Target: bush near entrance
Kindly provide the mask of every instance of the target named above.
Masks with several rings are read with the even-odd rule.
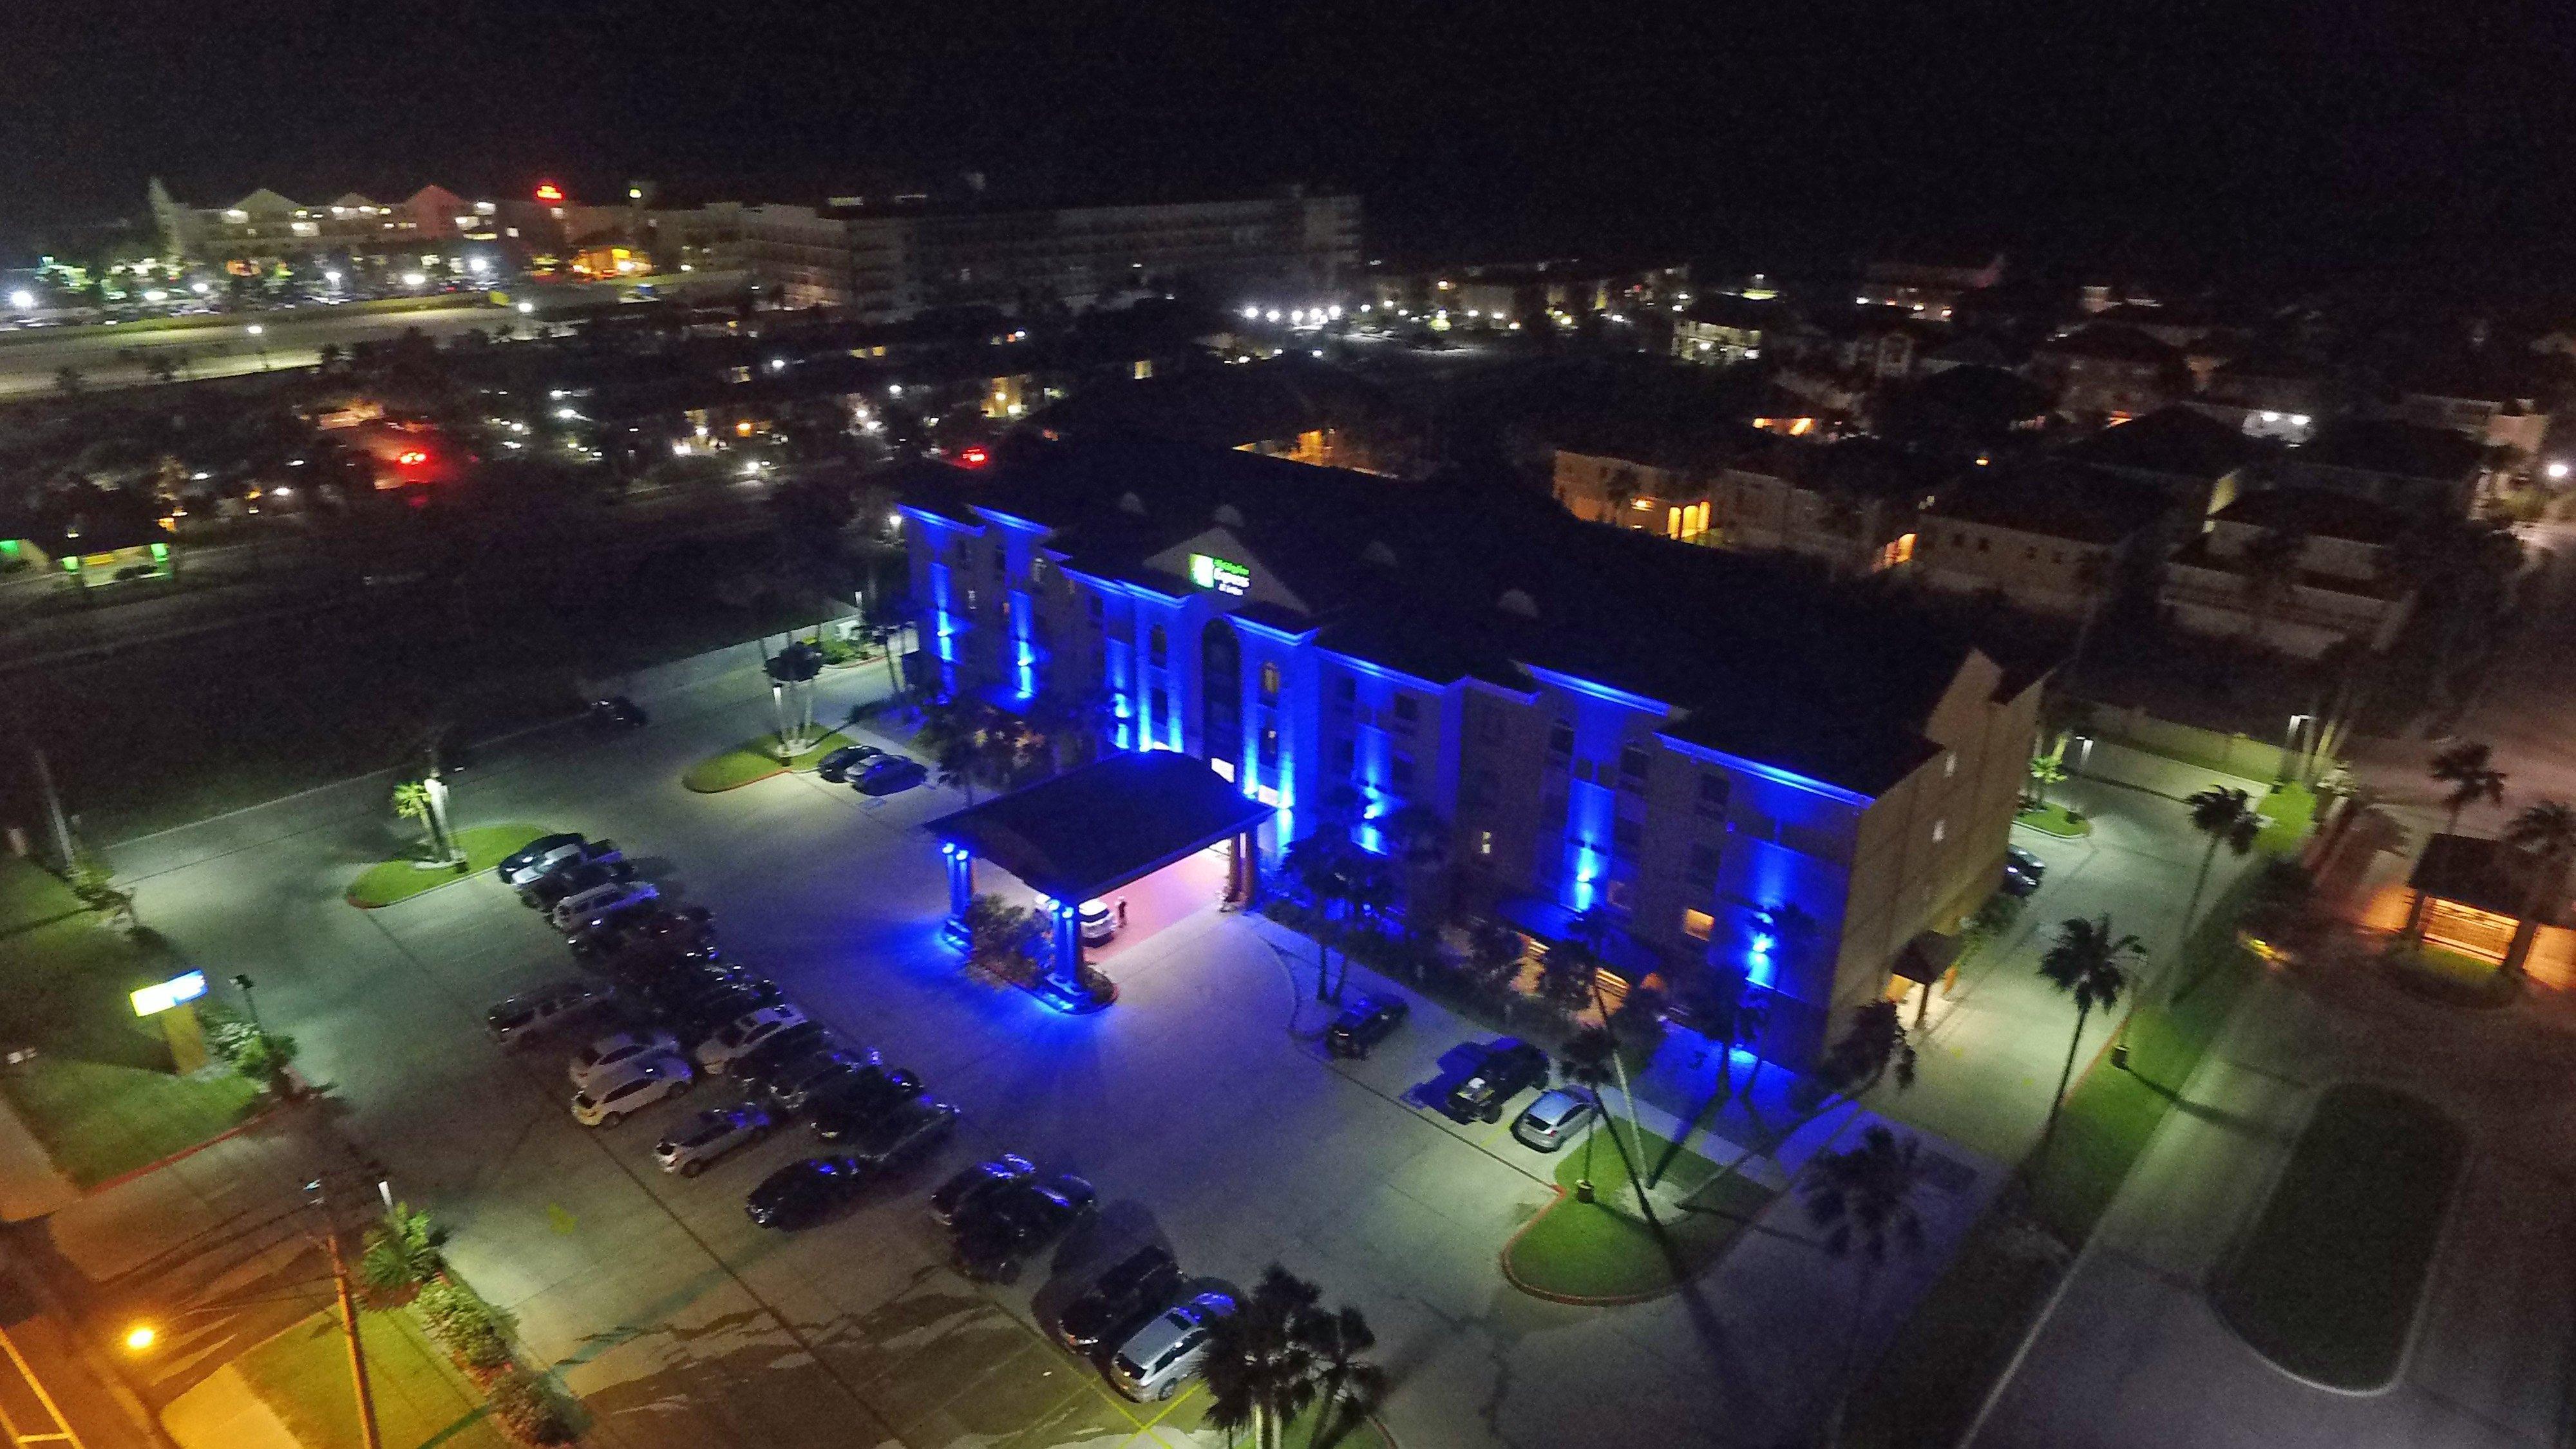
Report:
[[[2087,818],[2061,805],[2050,804],[2026,808],[2016,815],[2015,823],[2059,838],[2081,838],[2092,833],[2092,825]]]
[[[0,859],[0,1045],[34,1051],[33,1058],[0,1074],[0,1087],[61,1172],[79,1186],[88,1187],[176,1154],[244,1121],[258,1103],[259,1087],[222,1065],[190,1077],[176,1076],[160,1025],[134,1016],[129,995],[135,988],[177,975],[187,967],[150,933],[121,931],[80,901],[65,884],[27,860]]]
[[[1509,1241],[1501,1254],[1506,1277],[1525,1292],[1562,1301],[1609,1304],[1641,1301],[1666,1294],[1711,1265],[1775,1195],[1737,1174],[1724,1174],[1708,1158],[1686,1150],[1675,1159],[1664,1180],[1667,1200],[1690,1200],[1691,1209],[1656,1207],[1659,1227],[1640,1216],[1626,1162],[1603,1126],[1591,1152],[1595,1202],[1580,1202],[1574,1189],[1584,1170],[1581,1142],[1562,1147],[1553,1166],[1560,1196]],[[1643,1146],[1650,1164],[1668,1149],[1669,1139],[1649,1134]]]
[[[496,869],[502,858],[549,832],[543,827],[521,822],[465,829],[454,833],[454,841],[465,857],[462,867],[430,867],[419,857],[384,862],[369,868],[353,882],[346,892],[347,902],[362,909],[373,909],[405,900],[434,888]]]
[[[793,771],[814,770],[824,755],[853,743],[846,735],[833,731],[824,733],[813,747],[786,760],[778,754],[780,739],[774,732],[691,765],[682,775],[683,786],[696,793],[720,793]]]

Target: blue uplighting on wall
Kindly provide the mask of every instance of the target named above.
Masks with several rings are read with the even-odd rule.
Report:
[[[1745,961],[1745,972],[1748,983],[1768,989],[1773,986],[1776,973],[1776,964],[1772,955],[1774,941],[1772,935],[1757,931],[1749,939]]]
[[[1658,734],[1659,739],[1683,754],[1863,809],[1873,802],[1870,797],[1806,777],[1786,769],[1664,734]]]
[[[1551,685],[1629,708],[1660,715],[1670,713],[1670,706],[1660,701],[1611,686],[1519,661],[1514,661],[1534,678]]]

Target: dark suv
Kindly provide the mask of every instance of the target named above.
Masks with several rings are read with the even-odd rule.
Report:
[[[1352,1001],[1327,1029],[1324,1040],[1328,1053],[1338,1057],[1366,1057],[1369,1049],[1392,1033],[1409,1015],[1409,1003],[1403,998],[1391,995],[1362,996]]]
[[[1487,1047],[1474,1072],[1452,1089],[1445,1104],[1450,1115],[1459,1120],[1478,1119],[1489,1123],[1499,1121],[1508,1102],[1521,1091],[1544,1084],[1551,1072],[1546,1054],[1535,1045],[1506,1038]]]

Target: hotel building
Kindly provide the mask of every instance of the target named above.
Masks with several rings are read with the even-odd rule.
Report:
[[[1356,799],[1361,844],[1383,849],[1378,824],[1410,805],[1442,821],[1448,846],[1435,901],[1457,912],[1495,914],[1542,940],[1563,938],[1575,914],[1603,905],[1625,924],[1631,976],[1736,968],[1774,996],[1764,1055],[1804,1068],[1854,1008],[1937,979],[1940,943],[1995,887],[2031,749],[2045,669],[2008,664],[1926,615],[1873,596],[1826,588],[1795,563],[1689,547],[1573,519],[1541,497],[1376,477],[1186,444],[1025,440],[974,471],[924,462],[899,477],[926,682],[1021,709],[1043,692],[1105,721],[1118,748],[1186,752],[1275,812],[1257,839],[1265,858]]]

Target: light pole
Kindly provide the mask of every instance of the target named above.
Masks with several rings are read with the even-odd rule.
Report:
[[[2298,750],[2297,744],[2302,726],[2314,717],[2305,713],[2295,713],[2290,715],[2285,735],[2278,777],[2283,780],[2293,779],[2293,760]]]
[[[254,982],[247,974],[236,973],[231,979],[233,985],[243,993],[246,1012],[257,1035],[264,1039],[265,1032],[257,1011],[253,994]]]
[[[433,818],[433,827],[443,848],[452,862],[461,862],[464,858],[456,843],[449,823],[447,807],[448,789],[439,770],[434,767],[426,775],[424,783]]]
[[[322,1212],[324,1240],[330,1259],[338,1305],[348,1345],[351,1373],[362,1433],[364,1449],[383,1449],[349,1275],[339,1242],[336,1223],[331,1218],[323,1179],[317,1178],[305,1183],[308,1205]]]
[[[268,370],[270,363],[264,339],[264,325],[252,322],[247,329],[248,335],[253,339],[258,348],[263,370]]]

